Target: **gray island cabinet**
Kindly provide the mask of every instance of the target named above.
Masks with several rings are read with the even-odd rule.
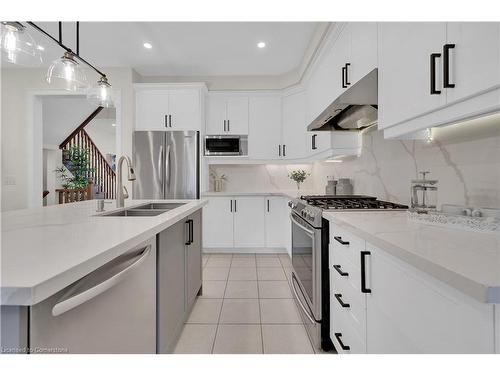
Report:
[[[184,323],[187,319],[197,296],[201,291],[202,282],[201,277],[201,246],[201,209],[181,221],[158,234],[157,239],[157,353],[169,353],[173,352]]]

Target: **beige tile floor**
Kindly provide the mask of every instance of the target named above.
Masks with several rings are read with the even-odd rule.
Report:
[[[203,295],[198,298],[177,344],[175,353],[229,354],[313,354],[313,349],[308,338],[290,289],[291,263],[288,254],[203,254]]]

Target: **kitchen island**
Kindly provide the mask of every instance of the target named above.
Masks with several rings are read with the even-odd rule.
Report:
[[[119,339],[109,343],[108,349],[95,349],[95,352],[155,352],[156,340],[156,315],[163,316],[161,311],[156,312],[158,303],[164,304],[164,300],[175,287],[160,289],[156,298],[157,282],[165,278],[176,283],[177,291],[181,314],[177,314],[175,324],[186,316],[195,296],[201,288],[201,208],[206,204],[206,200],[128,200],[125,204],[125,209],[140,207],[153,202],[173,204],[172,208],[155,216],[112,216],[124,208],[117,208],[114,200],[105,204],[105,212],[96,212],[96,201],[87,201],[55,206],[6,212],[2,214],[1,292],[2,318],[2,349],[5,348],[5,332],[21,332],[17,346],[28,347],[33,337],[46,337],[49,332],[43,332],[43,327],[33,336],[33,323],[37,316],[46,315],[47,326],[53,325],[52,332],[61,331],[66,327],[75,325],[65,321],[77,310],[93,310],[84,304],[77,308],[78,304],[95,298],[93,309],[98,310],[101,302],[101,314],[110,313],[109,301],[113,299],[115,306],[127,302],[127,307],[114,311],[117,327],[135,334],[131,319],[146,322],[150,333],[145,339],[148,346],[124,348],[120,345],[112,347]],[[147,310],[137,309],[136,314],[128,316],[129,320],[120,322],[121,318],[148,300]],[[87,311],[85,316],[80,312],[77,320],[82,321],[93,312]],[[69,352],[87,352],[89,348],[73,350],[70,344]],[[170,330],[169,342],[176,339],[174,330]],[[64,346],[65,342],[49,342],[56,347]],[[110,328],[110,317],[101,315]],[[144,291],[144,295],[135,295],[131,290]],[[184,301],[184,293],[189,294],[189,301]],[[50,304],[50,309],[38,307]],[[23,319],[28,323],[28,327],[23,327]],[[176,270],[170,267],[176,262]],[[144,272],[136,272],[141,266]],[[125,274],[132,276],[125,280]],[[27,342],[22,342],[27,335]]]

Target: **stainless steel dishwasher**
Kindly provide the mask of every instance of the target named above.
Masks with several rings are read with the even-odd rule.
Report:
[[[155,353],[156,349],[156,249],[155,240],[151,240],[118,257],[54,295],[29,309],[29,352],[68,353]]]

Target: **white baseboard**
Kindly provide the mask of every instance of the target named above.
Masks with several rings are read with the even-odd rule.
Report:
[[[259,254],[282,253],[287,253],[286,248],[282,247],[280,248],[203,248],[203,253],[209,254],[212,253],[237,253],[246,254],[244,253],[253,254]]]

